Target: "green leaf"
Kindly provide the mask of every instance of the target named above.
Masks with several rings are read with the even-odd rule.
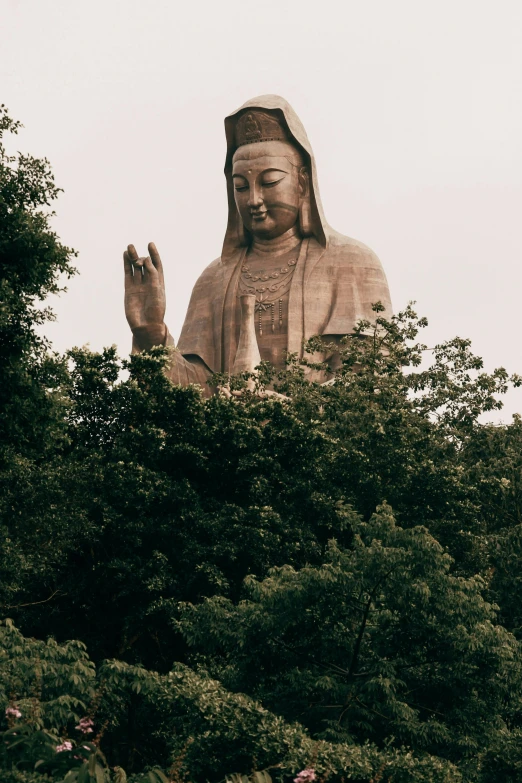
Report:
[[[249,783],[249,778],[247,775],[243,775],[239,773],[232,773],[226,776],[226,780],[229,783]]]
[[[272,783],[271,777],[265,769],[260,771],[255,771],[251,774],[250,779],[251,783]]]

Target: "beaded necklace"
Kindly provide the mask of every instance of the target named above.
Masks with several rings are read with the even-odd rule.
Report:
[[[256,299],[255,306],[255,312],[258,316],[258,326],[259,336],[263,334],[262,314],[268,311],[270,315],[271,332],[275,332],[275,320],[277,311],[280,331],[283,325],[283,301],[289,291],[298,258],[299,244],[287,252],[281,254],[287,256],[280,265],[270,270],[253,271],[247,261],[242,265],[238,289],[238,295],[248,294],[255,295]]]

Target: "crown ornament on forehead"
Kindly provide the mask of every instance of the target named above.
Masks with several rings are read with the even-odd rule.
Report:
[[[236,146],[238,147],[253,143],[269,141],[290,141],[289,136],[282,124],[276,117],[265,112],[257,110],[244,112],[236,123],[235,136]]]

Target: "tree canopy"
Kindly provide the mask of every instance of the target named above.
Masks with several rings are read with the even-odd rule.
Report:
[[[76,348],[58,357],[40,334],[50,314],[44,301],[72,271],[73,252],[53,233],[51,206],[58,194],[48,162],[6,152],[3,137],[20,129],[3,108],[0,120],[0,361],[2,411],[0,447],[0,601],[5,622],[0,626],[0,708],[5,721],[0,763],[6,781],[150,781],[229,781],[259,783],[314,780],[509,783],[519,780],[522,767],[521,566],[522,426],[518,416],[508,425],[483,424],[484,414],[501,407],[500,395],[521,380],[500,368],[488,373],[466,339],[456,338],[429,350],[417,340],[425,323],[410,306],[387,321],[376,302],[375,324],[363,323],[342,343],[333,382],[323,386],[307,381],[305,372],[324,346],[312,339],[302,362],[292,355],[282,373],[262,364],[254,393],[245,388],[246,377],[214,379],[242,392],[205,399],[198,388],[173,386],[163,372],[172,350],[159,348],[121,360],[113,347],[98,353]]]

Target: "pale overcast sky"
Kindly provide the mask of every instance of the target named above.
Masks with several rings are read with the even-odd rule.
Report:
[[[0,0],[0,99],[25,126],[17,141],[18,149],[49,158],[64,193],[57,204],[56,229],[64,241],[79,250],[79,275],[69,284],[69,292],[54,304],[59,320],[47,330],[57,350],[88,343],[94,350],[114,343],[126,354],[131,344],[123,309],[122,250],[132,241],[142,253],[154,239],[165,263],[168,300],[167,323],[177,339],[193,285],[203,268],[220,253],[226,219],[223,117],[251,97],[269,92],[285,96],[302,119],[316,154],[322,199],[328,221],[338,230],[368,244],[383,260],[396,310],[415,298],[419,312],[430,319],[426,340],[433,344],[455,335],[470,337],[489,370],[501,364],[522,374],[521,328],[522,242],[519,229],[522,199],[522,0],[271,0],[191,0]],[[522,391],[509,394],[502,419],[522,409]]]

